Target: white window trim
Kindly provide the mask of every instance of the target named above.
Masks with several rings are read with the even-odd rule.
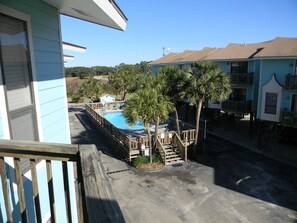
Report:
[[[29,15],[11,8],[5,6],[0,4],[0,13],[2,13],[15,18],[18,19],[25,21],[27,26],[29,47],[30,49],[31,73],[32,71],[32,81],[35,105],[36,117],[37,126],[38,130],[38,135],[39,141],[43,142],[43,134],[41,122],[41,116],[38,90],[37,79],[35,64],[35,59],[34,55],[32,35],[31,20]],[[1,109],[0,111],[3,118],[3,125],[4,137],[7,139],[11,139],[10,133],[9,131],[9,127],[6,104],[3,109],[1,105]],[[2,75],[1,74],[0,82],[1,86],[0,87],[0,99],[4,99],[2,100],[5,101],[5,97],[3,85]]]
[[[283,89],[282,87],[277,81],[274,74],[273,73],[271,78],[266,84],[262,85],[261,91],[262,89],[261,108],[261,120],[263,120],[275,122],[280,122],[280,114],[281,104]],[[276,114],[271,114],[265,113],[266,97],[266,93],[276,93],[277,95],[277,99]]]
[[[8,116],[7,112],[7,108],[6,103],[2,103],[0,107],[0,112],[2,120],[3,135],[3,139],[9,139],[11,138],[9,128]],[[0,101],[5,102],[6,100],[4,90],[3,80],[2,77],[2,72],[0,68]]]

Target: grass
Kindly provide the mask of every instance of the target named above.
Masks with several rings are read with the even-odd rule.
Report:
[[[133,160],[132,165],[137,168],[141,168],[144,165],[148,164],[149,162],[150,161],[148,156],[139,156],[137,157]],[[160,161],[160,160],[159,156],[155,155],[152,158],[152,162],[155,163],[159,163]]]

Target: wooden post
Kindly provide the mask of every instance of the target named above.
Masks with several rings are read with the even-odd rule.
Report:
[[[2,157],[0,157],[0,170],[2,185],[2,189],[5,202],[5,207],[7,218],[7,222],[13,222],[10,199],[8,186],[7,184],[7,180],[5,166],[4,158]]]
[[[48,188],[49,196],[50,206],[51,218],[51,222],[55,223],[56,221],[56,213],[55,206],[54,191],[53,184],[52,171],[52,167],[51,162],[50,160],[46,160],[46,168],[47,174]]]
[[[64,188],[65,203],[66,211],[66,216],[68,220],[68,223],[72,223],[71,209],[70,200],[70,190],[69,185],[68,170],[67,163],[68,162],[64,161],[62,163],[63,172]]]
[[[20,207],[22,222],[25,223],[27,222],[27,219],[26,206],[24,192],[22,176],[20,166],[20,159],[18,158],[14,158],[14,164],[16,177],[17,187],[18,195],[19,199]]]
[[[187,136],[185,139],[185,152],[184,157],[186,163],[187,161],[187,143],[188,145],[187,140]]]
[[[39,193],[37,180],[36,165],[36,161],[34,159],[30,159],[31,173],[32,181],[33,197],[34,195],[35,210],[36,214],[37,222],[42,222],[41,212],[40,208],[40,204]]]

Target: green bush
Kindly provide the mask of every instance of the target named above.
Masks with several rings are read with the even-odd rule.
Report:
[[[160,163],[160,157],[158,155],[154,155],[152,158],[152,162],[158,163],[159,161]]]
[[[81,102],[81,98],[80,95],[74,95],[71,97],[71,101],[72,103],[76,103]]]
[[[149,157],[147,156],[140,156],[136,157],[133,161],[133,166],[137,168],[141,167],[144,163],[145,164],[149,163]]]
[[[145,164],[148,164],[150,160],[148,156],[139,156],[137,157],[133,160],[132,165],[137,168],[138,168]],[[160,157],[156,155],[155,154],[152,158],[152,162],[155,163],[156,163],[160,162]]]

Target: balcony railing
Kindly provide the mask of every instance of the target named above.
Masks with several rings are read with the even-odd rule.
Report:
[[[294,127],[297,127],[297,112],[285,111],[283,111],[282,114],[282,120],[281,118],[282,124]]]
[[[253,84],[253,75],[255,74],[251,73],[230,73],[231,83],[232,84]]]
[[[285,84],[285,88],[290,89],[297,89],[297,75],[287,75],[286,78]]]
[[[49,206],[39,201],[39,187],[37,179],[39,174],[36,169],[37,164],[37,160],[45,160],[49,203],[51,217],[50,218],[51,222],[57,222],[57,211],[65,211],[68,222],[72,222],[71,215],[69,180],[67,163],[72,162],[76,165],[77,173],[77,186],[78,210],[79,222],[125,222],[119,206],[113,194],[110,184],[99,159],[99,155],[95,146],[91,145],[68,145],[21,141],[4,140],[0,140],[0,170],[4,203],[5,204],[2,210],[6,211],[7,222],[14,222],[15,213],[21,213],[17,219],[22,219],[22,222],[28,222],[28,212],[30,208],[26,208],[25,195],[27,190],[24,190],[23,178],[20,167],[20,158],[29,159],[31,168],[31,177],[35,214],[36,222],[42,222],[41,209],[42,205]],[[52,167],[53,160],[62,162],[61,174],[63,177],[64,192],[65,210],[56,210],[56,205],[53,181],[59,182],[61,178],[53,180]],[[12,211],[11,201],[14,195],[10,193],[11,175],[12,171],[14,172],[19,200],[19,205],[15,205]],[[4,158],[13,160],[14,168],[10,168],[9,175],[6,172],[9,166],[4,160]],[[18,211],[14,209],[19,208],[21,209]]]
[[[222,103],[222,109],[229,112],[242,113],[247,113],[251,112],[251,107],[252,101],[225,101],[223,102]]]

